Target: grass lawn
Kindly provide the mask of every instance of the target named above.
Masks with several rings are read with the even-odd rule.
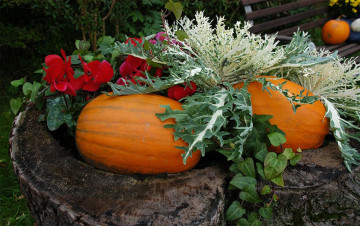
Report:
[[[33,219],[30,215],[27,205],[26,200],[19,190],[19,185],[14,173],[11,162],[8,149],[9,149],[8,141],[12,123],[14,116],[11,111],[9,104],[9,102],[11,95],[8,89],[11,79],[3,75],[0,75],[2,80],[0,84],[0,155],[0,225],[19,225],[23,226],[30,225],[34,225]]]

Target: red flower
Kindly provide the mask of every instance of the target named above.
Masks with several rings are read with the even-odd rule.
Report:
[[[42,78],[50,84],[50,91],[53,92],[57,90],[65,93],[71,95],[75,96],[77,89],[73,87],[72,82],[74,82],[74,71],[71,66],[71,57],[67,58],[65,52],[61,48],[61,53],[64,60],[58,55],[49,55],[45,57],[45,63],[48,68],[43,68],[47,74]]]
[[[142,39],[140,38],[128,38],[125,42],[126,44],[130,41],[133,46],[137,46],[137,42],[140,43],[142,43]]]
[[[191,84],[191,88],[188,84],[186,87],[184,87],[177,85],[172,87],[168,89],[168,97],[177,100],[179,100],[187,96],[189,96],[193,94],[196,90],[196,85],[195,83],[191,81],[190,84]],[[188,83],[184,83],[185,86]]]
[[[79,58],[83,65],[84,73],[84,74],[79,77],[76,82],[76,87],[77,87],[81,86],[83,90],[90,91],[96,91],[101,85],[101,84],[109,82],[112,79],[114,72],[112,67],[111,64],[106,61],[105,60],[101,62],[97,60],[87,63],[84,62],[80,56],[79,57]]]
[[[147,64],[146,60],[145,60],[129,55],[124,62],[120,65],[119,70],[121,77],[117,80],[117,84],[120,85],[124,85],[128,82],[133,82],[131,83],[136,84],[135,77],[139,76],[140,77],[147,78],[144,74],[145,71],[150,71],[152,67],[151,66]],[[140,44],[143,40],[136,38],[129,38],[124,42],[127,43],[129,42],[127,41],[131,41],[132,45],[136,46],[137,44],[135,40],[139,42]],[[161,77],[163,73],[161,69],[157,69],[154,76]]]

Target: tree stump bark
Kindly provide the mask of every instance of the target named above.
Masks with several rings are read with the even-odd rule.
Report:
[[[234,195],[226,191],[232,175],[227,170],[229,165],[222,156],[210,153],[202,159],[198,167],[185,173],[147,176],[141,175],[122,175],[101,171],[82,161],[74,148],[68,147],[66,143],[59,143],[47,129],[45,124],[38,122],[39,111],[29,110],[22,113],[16,118],[10,140],[10,151],[15,173],[19,181],[22,193],[26,196],[31,213],[38,225],[179,225],[225,225],[225,211]],[[335,142],[330,140],[327,144],[316,150],[307,150],[302,153],[303,159],[294,167],[289,166],[284,174],[285,188],[276,187],[276,193],[280,198],[274,209],[274,218],[265,223],[269,225],[360,225],[360,167],[355,168],[349,173],[343,165],[340,153]]]
[[[329,141],[320,148],[315,150],[307,150],[302,153],[303,157],[301,161],[294,167],[288,167],[284,173],[285,188],[277,187],[276,192],[280,198],[275,208],[275,218],[268,222],[271,225],[360,225],[360,167],[355,167],[351,173],[345,168],[340,152],[337,145],[334,141]],[[359,144],[355,143],[352,145],[357,147],[359,151]]]
[[[139,175],[125,175],[115,174],[99,170],[78,159],[74,150],[69,150],[60,146],[58,141],[48,132],[45,123],[38,123],[39,112],[30,110],[22,113],[17,117],[10,140],[10,152],[15,172],[20,183],[20,189],[27,199],[30,211],[35,220],[37,225],[119,225],[123,226],[130,225],[225,225],[224,217],[225,193],[229,174],[219,165],[200,166],[185,173],[173,174],[165,174],[149,176]]]

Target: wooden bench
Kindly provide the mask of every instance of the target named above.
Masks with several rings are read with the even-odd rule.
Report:
[[[309,31],[309,30],[317,27],[321,28],[325,22],[332,18],[330,14],[330,8],[328,5],[328,0],[274,0],[270,1],[264,0],[241,0],[245,10],[245,20],[252,22],[254,26],[249,30],[253,33],[257,34],[258,33],[265,34],[277,33],[279,40],[286,41],[290,41],[293,33],[299,29],[301,31]],[[324,45],[317,48],[324,48],[332,52],[338,51],[338,55],[345,57],[349,56],[359,51],[360,51],[360,43],[345,42],[337,45]],[[356,61],[360,61],[360,57],[358,57]],[[316,35],[320,35],[319,31]]]

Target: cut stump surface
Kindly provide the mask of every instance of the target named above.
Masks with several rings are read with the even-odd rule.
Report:
[[[45,123],[38,123],[39,112],[30,110],[22,113],[16,120],[11,139],[11,156],[16,174],[20,182],[20,188],[27,198],[31,213],[38,225],[180,225],[224,225],[225,185],[229,174],[217,165],[191,170],[184,173],[155,175],[151,176],[115,174],[99,170],[76,158],[72,151],[64,149],[47,130]]]
[[[225,225],[225,211],[230,203],[229,198],[238,196],[225,191],[232,176],[227,169],[229,165],[224,161],[204,158],[195,169],[180,174],[165,174],[148,176],[140,175],[125,175],[115,174],[99,170],[81,160],[73,149],[62,146],[47,129],[45,123],[38,123],[39,112],[34,110],[28,110],[23,112],[16,118],[10,140],[10,151],[15,173],[19,181],[22,193],[26,196],[31,213],[38,225],[199,225]],[[303,151],[303,158],[295,167],[289,166],[284,174],[285,188],[276,187],[276,193],[280,198],[274,208],[274,218],[268,221],[267,225],[360,225],[360,167],[354,168],[350,174],[343,165],[341,155],[334,141],[329,141],[319,149]]]

